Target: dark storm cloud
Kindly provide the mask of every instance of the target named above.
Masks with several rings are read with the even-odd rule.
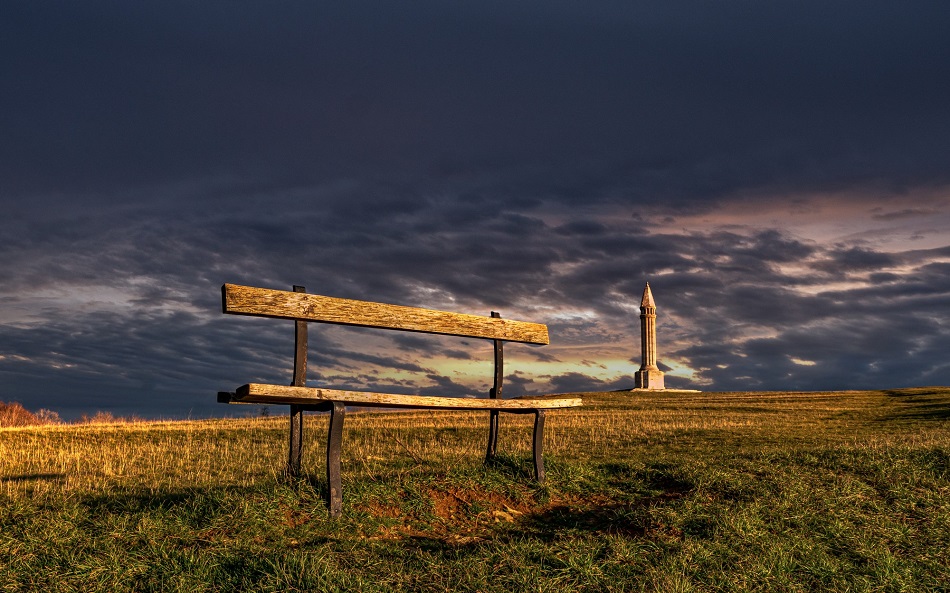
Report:
[[[872,210],[874,220],[879,220],[890,221],[898,219],[914,219],[938,213],[937,211],[931,209],[913,208],[909,208],[896,211],[892,211],[881,208],[876,208]]]
[[[816,268],[829,272],[850,272],[864,270],[876,270],[893,266],[896,262],[897,258],[889,254],[876,252],[871,250],[858,247],[852,247],[845,249],[840,249],[830,254],[828,258],[816,264]]]
[[[10,398],[71,413],[110,408],[152,415],[217,414],[212,394],[239,381],[288,382],[292,328],[286,323],[221,316],[219,286],[226,281],[279,288],[304,283],[310,292],[549,322],[555,350],[512,349],[525,360],[564,367],[546,378],[511,369],[506,394],[630,387],[629,373],[606,381],[569,349],[617,344],[625,360],[637,336],[636,308],[645,279],[654,286],[667,339],[661,358],[690,368],[711,388],[872,386],[950,381],[945,362],[950,247],[883,249],[871,235],[824,244],[783,229],[782,212],[767,224],[729,223],[778,201],[793,214],[840,192],[892,199],[886,206],[854,198],[855,210],[879,223],[904,222],[908,238],[945,237],[946,202],[915,203],[916,191],[938,192],[950,182],[949,10],[941,3],[709,3],[692,1],[579,4],[567,2],[375,4],[208,2],[13,2],[0,5],[0,74],[5,82],[0,120],[0,369]],[[482,389],[436,370],[439,359],[469,362],[491,356],[486,344],[322,329],[312,331],[311,379],[347,387],[462,395]],[[711,220],[701,232],[681,221],[704,216]],[[686,387],[686,379],[670,375],[668,384]]]
[[[534,319],[531,307],[582,308],[594,316],[571,319],[548,319],[554,344],[565,347],[590,343],[634,344],[637,326],[629,305],[638,301],[642,280],[649,277],[661,302],[661,321],[688,339],[665,346],[663,357],[685,361],[719,389],[781,388],[791,381],[800,389],[875,385],[904,360],[904,380],[938,378],[948,370],[932,357],[949,339],[933,322],[950,312],[950,264],[931,262],[933,253],[880,254],[880,262],[912,267],[895,271],[887,282],[808,294],[821,281],[784,273],[778,266],[793,261],[790,251],[816,268],[833,270],[839,259],[853,260],[846,249],[808,245],[774,232],[636,236],[639,242],[653,242],[657,252],[679,246],[676,258],[633,258],[622,240],[617,251],[563,245],[559,227],[544,226],[535,233],[550,256],[521,272],[502,263],[509,253],[518,258],[519,238],[475,226],[469,233],[498,248],[447,255],[438,250],[443,241],[451,252],[471,239],[462,232],[411,247],[381,232],[371,249],[333,248],[333,239],[319,233],[290,247],[272,246],[272,234],[241,233],[248,257],[240,266],[216,257],[210,269],[186,263],[204,252],[166,227],[157,232],[144,225],[127,229],[139,243],[119,233],[128,257],[108,256],[109,268],[98,272],[79,242],[70,253],[49,256],[43,265],[56,268],[64,294],[94,278],[105,279],[128,303],[129,310],[92,301],[79,308],[52,300],[34,315],[45,322],[5,326],[1,365],[10,386],[40,406],[82,410],[90,406],[119,409],[131,398],[154,415],[191,413],[197,415],[215,413],[210,394],[241,381],[288,382],[292,328],[285,322],[220,316],[218,281],[233,280],[287,288],[300,277],[325,280],[308,286],[314,292],[479,312],[509,304],[516,309],[505,317]],[[490,360],[489,346],[411,335],[383,339],[381,354],[371,330],[330,331],[316,325],[311,333],[311,380],[352,388],[467,396],[484,386],[463,385],[430,369],[435,358]],[[506,394],[630,387],[629,376],[605,381],[588,373],[592,363],[565,361],[541,348],[521,348],[517,356],[523,360],[562,361],[563,374],[545,378],[519,374]],[[390,378],[395,369],[415,374],[416,380]],[[750,330],[770,332],[773,337],[746,339]],[[70,394],[61,399],[48,390],[58,385]],[[460,306],[439,302],[445,295],[459,298]],[[688,387],[689,382],[670,376],[671,386]],[[401,266],[391,253],[410,253]],[[7,297],[12,304],[25,307],[24,298]],[[498,288],[499,280],[510,275],[512,284]],[[23,259],[21,273],[29,276],[30,263]],[[157,249],[146,257],[137,245]],[[96,240],[88,248],[109,252]],[[618,238],[623,230],[604,224]],[[811,366],[794,363],[793,359],[817,363]],[[848,267],[866,272],[867,265]]]
[[[410,334],[395,334],[391,339],[395,346],[402,350],[429,356],[439,355],[445,357],[460,360],[469,360],[473,359],[472,353],[462,349],[446,347],[439,348],[440,344],[430,336],[421,337]],[[466,341],[461,341],[461,345],[466,346],[471,344]]]
[[[717,327],[714,322],[698,327],[697,344],[678,351],[716,385],[726,389],[744,389],[751,386],[774,387],[783,380],[792,381],[797,388],[834,389],[880,385],[896,380],[912,383],[926,383],[946,373],[948,367],[937,354],[950,336],[942,326],[950,309],[950,283],[946,280],[949,264],[931,263],[892,276],[889,282],[864,284],[848,289],[828,290],[812,295],[765,286],[729,291],[714,310],[716,320],[724,325],[735,324],[732,328]],[[732,347],[723,348],[723,337],[730,337],[730,328],[737,336],[748,322],[767,329],[771,336],[735,342]],[[840,258],[841,252],[831,248],[824,255],[830,263]],[[890,263],[895,259],[879,254],[881,262]]]
[[[400,183],[490,175],[540,199],[589,199],[619,190],[642,200],[660,196],[680,201],[723,194],[738,186],[823,184],[885,178],[901,183],[923,175],[945,181],[944,152],[950,118],[944,109],[950,88],[944,69],[950,55],[944,36],[950,12],[937,2],[869,6],[861,2],[770,4],[681,2],[609,4],[594,8],[566,3],[508,3],[383,5],[355,2],[335,7],[322,4],[60,2],[53,4],[5,2],[0,34],[9,88],[3,160],[8,187],[18,192],[91,190],[233,175],[291,183],[363,177]]]
[[[625,376],[608,383],[606,383],[602,380],[579,372],[569,372],[562,375],[553,377],[549,380],[554,392],[559,393],[570,393],[596,391],[606,391],[628,389],[634,384],[634,380],[632,376]]]

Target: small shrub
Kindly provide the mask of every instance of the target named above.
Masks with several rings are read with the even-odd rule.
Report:
[[[96,424],[115,423],[120,421],[111,412],[103,411],[97,411],[94,415],[90,416],[84,413],[77,422],[79,424]]]
[[[0,427],[7,427],[30,426],[62,423],[58,413],[46,409],[42,409],[35,413],[30,412],[17,402],[0,402]]]
[[[112,412],[99,410],[92,415],[84,414],[72,423],[77,424],[128,424],[144,422],[143,418],[136,415],[124,416],[115,416]]]
[[[41,424],[61,424],[62,420],[60,416],[57,412],[44,408],[37,411],[35,415]]]

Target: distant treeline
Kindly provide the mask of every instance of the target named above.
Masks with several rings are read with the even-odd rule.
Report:
[[[42,409],[32,412],[28,410],[21,404],[17,402],[0,402],[0,427],[15,427],[38,426],[64,423],[59,414],[52,410]],[[111,412],[98,411],[92,416],[84,414],[72,424],[88,424],[130,422],[140,421],[134,417],[127,418],[114,416]]]

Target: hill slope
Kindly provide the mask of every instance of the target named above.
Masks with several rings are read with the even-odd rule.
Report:
[[[328,520],[321,498],[324,417],[308,417],[310,443],[303,463],[309,474],[293,483],[279,473],[286,454],[286,418],[0,429],[0,584],[7,590],[236,590],[495,591],[940,590],[950,578],[950,388],[923,388],[891,391],[827,393],[584,394],[585,408],[551,414],[546,437],[548,484],[531,483],[528,418],[503,416],[499,448],[506,454],[495,468],[481,467],[487,420],[485,413],[358,413],[347,416],[343,447],[344,517]]]

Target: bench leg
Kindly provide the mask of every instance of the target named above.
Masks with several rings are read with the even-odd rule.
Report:
[[[542,451],[543,447],[543,437],[545,414],[545,410],[535,410],[535,417],[533,439],[533,450],[535,477],[539,483],[543,483],[545,479],[545,474]]]
[[[490,410],[489,430],[488,443],[485,461],[487,465],[493,461],[497,452],[497,443],[499,423],[499,410]]]
[[[330,517],[338,517],[342,512],[341,460],[341,450],[342,432],[345,413],[345,405],[341,402],[333,402],[330,416],[327,447],[327,501]]]
[[[297,405],[290,405],[290,437],[288,467],[289,476],[296,477],[300,475],[303,440],[303,410],[301,406]]]

